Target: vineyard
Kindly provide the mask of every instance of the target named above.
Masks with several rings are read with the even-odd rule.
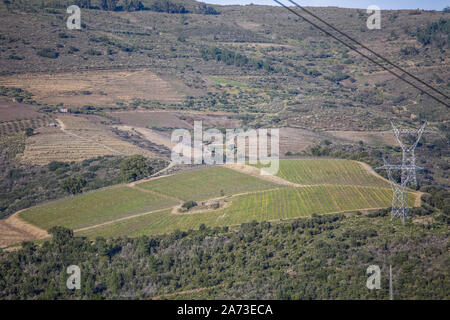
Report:
[[[277,175],[282,178],[294,183],[305,185],[328,184],[351,185],[374,186],[389,187],[388,182],[378,177],[367,170],[359,162],[337,159],[297,159],[295,160],[286,160],[280,161],[280,169]]]
[[[64,129],[58,128],[44,128],[37,134],[28,139],[22,161],[26,163],[41,164],[47,164],[52,161],[79,161],[105,155],[128,155],[141,154],[151,157],[155,155],[149,151],[138,147],[115,136],[108,126],[94,123],[85,118],[72,116],[61,116],[57,118]]]
[[[57,225],[75,229],[103,223],[112,220],[121,218],[140,213],[171,207],[177,204],[175,200],[159,195],[124,186],[118,186],[87,193],[79,196],[61,200],[35,207],[22,213],[21,217],[25,220],[44,229],[48,229]]]
[[[209,227],[216,227],[231,226],[253,221],[277,221],[285,219],[290,219],[308,216],[312,214],[322,214],[336,212],[353,211],[364,208],[374,208],[389,207],[392,195],[389,189],[372,187],[336,186],[311,186],[313,187],[289,188],[284,188],[253,193],[230,199],[231,205],[224,209],[215,211],[180,215],[175,215],[169,210],[164,210],[111,224],[79,232],[80,235],[92,237],[99,236],[109,237],[126,236],[135,236],[147,234],[161,234],[179,230],[198,229],[202,223]],[[409,202],[413,203],[413,197],[410,197]]]
[[[205,169],[189,171],[139,184],[139,187],[177,198],[185,201],[192,200],[198,201],[241,193],[278,187],[277,185],[254,177],[221,167],[211,167]]]
[[[261,179],[256,176],[239,172],[223,167],[213,167],[191,170],[127,186],[123,185],[104,189],[46,204],[26,210],[20,215],[24,220],[45,229],[58,225],[72,228],[79,234],[89,236],[132,236],[144,234],[160,234],[176,230],[198,229],[202,224],[213,227],[231,226],[254,220],[259,221],[275,221],[319,214],[339,212],[364,211],[390,207],[393,192],[389,187],[373,186],[378,183],[382,185],[384,181],[378,182],[375,175],[366,174],[357,162],[341,160],[328,160],[322,162],[315,159],[310,161],[300,160],[281,160],[282,173],[295,172],[292,181],[309,182],[303,186],[288,186]],[[198,201],[221,197],[226,204],[220,208],[180,213],[173,209],[181,203],[190,200]],[[333,173],[322,168],[325,164],[340,171]],[[318,184],[319,181],[324,181],[321,172],[333,183]],[[412,206],[417,195],[410,193],[408,200]],[[302,176],[299,168],[303,168],[306,173]],[[318,185],[311,185],[313,181]]]

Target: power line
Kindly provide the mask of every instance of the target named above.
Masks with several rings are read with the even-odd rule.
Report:
[[[277,0],[272,0],[277,3],[297,16],[301,18],[321,31],[352,50],[356,52],[370,61],[393,75],[408,84],[415,88],[424,94],[427,95],[433,99],[446,106],[446,107],[450,107],[450,105],[438,98],[424,90],[408,80],[405,79],[385,66],[360,51],[352,45],[347,43],[331,33],[298,13],[284,4]],[[295,5],[302,9],[305,9],[300,6]],[[444,96],[448,98],[445,94]],[[404,73],[408,74],[407,72]]]
[[[398,69],[413,78],[434,91],[440,94],[450,100],[450,97],[445,94],[444,93],[418,78],[401,67],[395,64],[389,60],[366,46],[355,39],[351,37],[347,34],[341,31],[335,27],[305,8],[299,5],[295,2],[291,0],[287,0],[290,2],[326,25],[347,38],[378,57],[392,66]]]

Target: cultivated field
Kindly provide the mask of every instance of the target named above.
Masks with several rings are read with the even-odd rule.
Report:
[[[291,188],[283,187],[276,190],[262,191],[236,197],[228,200],[232,203],[224,209],[214,211],[188,214],[173,214],[170,210],[155,212],[135,218],[125,220],[115,223],[80,231],[79,234],[92,237],[99,236],[109,237],[124,236],[132,236],[167,233],[177,229],[182,230],[197,229],[203,224],[212,227],[237,225],[255,220],[260,221],[278,221],[282,219],[289,219],[318,214],[337,212],[352,211],[360,209],[373,209],[386,207],[390,206],[392,194],[389,189],[370,187],[342,186],[313,186],[309,187]],[[412,196],[410,201],[412,205]]]
[[[120,119],[121,123],[132,126],[144,128],[150,128],[154,127],[161,128],[182,128],[189,129],[193,128],[194,121],[202,121],[203,127],[226,128],[239,128],[241,125],[241,121],[235,119],[236,115],[229,114],[222,112],[187,112],[175,111],[153,110],[137,110],[133,111],[117,111],[108,113],[112,116]]]
[[[183,94],[174,89],[168,81],[164,80],[149,70],[145,69],[137,71],[124,71],[108,70],[58,73],[54,74],[26,74],[0,77],[0,85],[8,87],[19,87],[28,91],[34,94],[34,99],[39,102],[54,105],[61,103],[68,107],[81,107],[86,105],[101,106],[111,106],[116,104],[116,102],[128,102],[134,99],[141,99],[159,101],[169,103],[173,103],[180,102],[183,98]]]
[[[355,161],[336,159],[294,159],[292,160],[284,160],[280,161],[280,169],[277,175],[282,178],[297,184],[308,185],[324,184],[345,185],[376,186],[389,187],[389,183],[364,167],[359,163]]]
[[[25,220],[44,229],[48,229],[57,225],[75,229],[82,228],[98,224],[132,215],[161,209],[171,207],[177,204],[177,201],[164,196],[125,186],[115,186],[117,187],[108,188],[74,197],[57,201],[39,206],[25,211],[20,216]]]
[[[247,192],[262,190],[277,187],[277,185],[269,182],[222,167],[213,167],[204,169],[188,171],[173,175],[168,177],[164,177],[137,185],[142,189],[150,190],[186,201],[193,200],[197,201]]]
[[[0,136],[5,135],[9,135],[25,131],[26,128],[31,128],[36,129],[45,126],[53,121],[51,117],[45,114],[37,112],[34,106],[26,104],[7,101],[7,100],[0,99]]]
[[[91,158],[104,155],[122,155],[127,156],[136,154],[140,154],[152,157],[157,157],[156,155],[131,143],[121,140],[112,133],[109,127],[99,124],[94,124],[87,119],[82,117],[68,116],[58,116],[59,128],[44,128],[38,131],[37,134],[31,137],[27,140],[26,147],[22,159],[23,163],[46,164],[52,161],[80,161]]]
[[[318,214],[354,211],[363,211],[389,207],[391,203],[392,192],[382,179],[368,173],[356,162],[344,160],[332,160],[302,159],[300,160],[281,160],[282,175],[291,174],[295,184],[279,178],[270,181],[261,179],[250,169],[247,174],[223,167],[210,167],[187,171],[134,184],[117,186],[46,204],[24,211],[20,216],[26,221],[44,229],[57,225],[73,228],[79,234],[91,236],[132,236],[140,234],[160,234],[178,229],[182,230],[195,229],[202,224],[209,226],[231,226],[254,220],[259,221],[274,221]],[[199,201],[220,198],[224,205],[218,208],[196,211],[179,212],[175,209],[180,203],[190,200]],[[409,194],[409,203],[414,206],[415,196]],[[326,178],[335,184],[320,183]],[[325,166],[332,169],[324,170]]]

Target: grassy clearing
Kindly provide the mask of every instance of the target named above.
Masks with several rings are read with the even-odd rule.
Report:
[[[212,167],[204,169],[187,171],[171,176],[162,178],[139,184],[138,187],[150,190],[186,201],[191,200],[203,200],[246,192],[268,189],[277,187],[277,185],[248,175],[237,172],[233,170],[221,167]]]
[[[53,202],[29,209],[24,212],[20,215],[24,220],[44,229],[48,229],[54,226],[62,226],[75,229],[86,227],[135,214],[171,207],[178,203],[174,200],[161,195],[157,195],[125,186],[119,186],[88,193],[78,196]]]
[[[390,187],[387,182],[371,174],[357,162],[348,160],[334,159],[290,159],[280,161],[280,169],[277,176],[294,183],[307,185],[324,184],[347,185],[375,186],[386,187]]]
[[[318,214],[345,211],[356,211],[357,209],[387,207],[391,204],[392,193],[387,189],[372,187],[342,186],[310,186],[312,187],[293,188],[285,187],[275,190],[268,190],[240,196],[229,200],[231,204],[226,208],[214,211],[189,214],[172,214],[170,210],[156,212],[143,216],[126,220],[113,224],[80,232],[81,235],[93,237],[98,236],[110,237],[125,236],[133,236],[168,233],[177,229],[181,230],[198,229],[202,223],[211,227],[236,225],[254,220],[261,221],[289,219]],[[411,196],[410,203],[414,201]]]

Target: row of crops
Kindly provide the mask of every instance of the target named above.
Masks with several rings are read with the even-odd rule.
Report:
[[[236,194],[245,192],[268,189],[278,187],[273,183],[252,176],[237,172],[233,170],[221,167],[210,167],[199,170],[193,170],[180,173],[175,175],[154,180],[145,183],[139,184],[139,187],[177,198],[185,201],[192,200],[198,201]]]
[[[211,227],[230,226],[252,221],[274,221],[297,218],[314,214],[354,211],[365,209],[389,207],[392,197],[392,192],[386,188],[349,186],[312,186],[298,188],[284,187],[274,190],[259,191],[254,193],[238,196],[232,199],[227,207],[215,211],[187,214],[174,214],[169,210],[163,210],[143,216],[122,221],[112,224],[80,232],[80,234],[93,237],[98,236],[110,237],[123,236],[134,236],[146,234],[161,234],[177,230],[198,229],[202,223]],[[411,195],[408,202],[413,203],[413,199]]]
[[[0,136],[8,135],[12,135],[24,131],[28,128],[36,129],[47,125],[53,121],[51,117],[45,116],[40,117],[28,119],[22,119],[18,120],[1,122],[0,125]]]
[[[353,161],[337,159],[296,159],[294,160],[284,160],[280,161],[280,169],[277,175],[282,178],[294,183],[308,185],[315,184],[357,185],[372,186],[388,186],[387,182],[371,174],[357,162]]]

